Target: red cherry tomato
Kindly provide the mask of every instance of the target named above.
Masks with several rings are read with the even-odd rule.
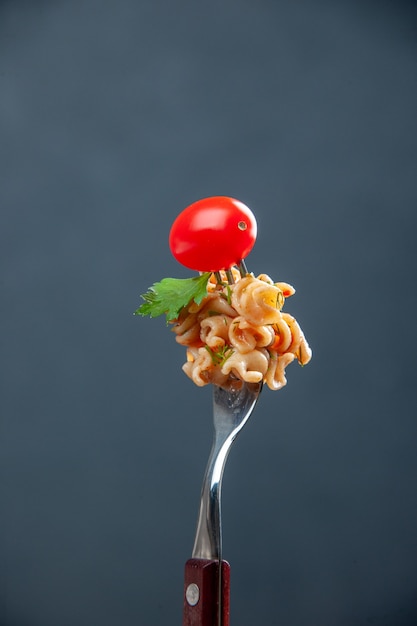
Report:
[[[256,220],[251,210],[240,201],[226,196],[216,196],[202,199],[190,205],[179,214],[172,225],[169,237],[169,243],[172,254],[181,264],[191,269],[204,272],[208,271],[212,272],[230,268],[236,265],[249,254],[256,240],[257,228]]]

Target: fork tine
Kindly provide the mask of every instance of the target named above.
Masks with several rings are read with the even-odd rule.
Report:
[[[232,272],[229,268],[225,273],[229,284],[234,284],[235,282]]]
[[[248,270],[245,262],[242,258],[239,264],[239,269],[242,277],[243,277],[249,274],[249,272]]]

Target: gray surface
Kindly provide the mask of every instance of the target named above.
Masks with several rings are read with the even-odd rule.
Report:
[[[411,626],[417,623],[416,446],[416,147],[416,13],[413,4],[402,2],[283,2],[238,0],[211,2],[58,1],[0,3],[0,178],[2,279],[1,506],[1,626],[127,626],[181,624],[182,570],[192,546],[200,485],[211,439],[211,391],[194,387],[179,370],[185,356],[161,320],[143,320],[131,316],[147,286],[164,276],[189,276],[171,257],[166,242],[171,221],[189,203],[208,194],[232,194],[251,206],[258,218],[259,238],[247,262],[251,269],[294,284],[298,292],[287,308],[298,317],[314,350],[313,362],[303,370],[293,364],[288,370],[288,386],[281,392],[264,391],[259,407],[230,455],[224,483],[224,553],[232,565],[232,626],[278,625],[283,626]]]

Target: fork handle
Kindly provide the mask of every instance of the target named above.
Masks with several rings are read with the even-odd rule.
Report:
[[[226,561],[220,561],[213,559],[204,559],[190,558],[185,565],[184,599],[183,626],[229,626],[230,600],[230,564]],[[219,563],[222,568],[219,572]]]

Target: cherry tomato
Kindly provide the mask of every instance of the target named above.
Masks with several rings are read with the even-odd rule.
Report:
[[[251,210],[240,201],[226,196],[216,196],[199,200],[186,208],[179,214],[172,225],[169,237],[169,243],[172,254],[181,264],[191,269],[204,272],[208,271],[212,272],[230,268],[234,265],[238,265],[250,252],[256,240],[257,228],[256,220]]]

